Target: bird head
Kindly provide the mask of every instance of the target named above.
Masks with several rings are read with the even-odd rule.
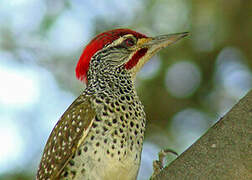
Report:
[[[77,78],[87,83],[89,79],[89,75],[92,67],[92,70],[96,70],[96,74],[103,72],[111,73],[123,71],[123,72],[128,74],[134,80],[136,74],[147,61],[155,54],[161,49],[171,44],[184,37],[189,34],[187,32],[174,34],[162,35],[154,37],[149,37],[141,33],[128,29],[115,29],[100,34],[95,37],[85,48],[77,64],[76,69],[76,74]]]

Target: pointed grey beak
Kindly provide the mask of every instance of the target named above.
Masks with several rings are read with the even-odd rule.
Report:
[[[155,36],[157,37],[152,37],[150,41],[149,41],[142,45],[147,48],[148,48],[151,53],[155,53],[159,50],[172,44],[181,39],[189,34],[188,32],[181,32],[183,33],[178,33],[165,35]]]

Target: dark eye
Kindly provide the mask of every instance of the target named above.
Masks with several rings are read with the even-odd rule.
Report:
[[[135,43],[134,39],[130,38],[127,38],[124,42],[124,43],[127,47],[131,47],[131,46],[135,45]]]

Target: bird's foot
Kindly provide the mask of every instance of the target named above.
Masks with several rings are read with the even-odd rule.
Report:
[[[165,149],[161,150],[158,154],[158,160],[153,161],[153,171],[154,171],[150,179],[150,180],[154,180],[154,179],[161,171],[164,167],[164,160],[167,155],[167,154],[171,153],[177,156],[178,156],[177,152],[174,151],[170,149]]]

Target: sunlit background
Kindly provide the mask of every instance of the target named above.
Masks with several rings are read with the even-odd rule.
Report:
[[[137,77],[137,87],[138,93],[145,106],[148,122],[143,151],[141,167],[138,180],[147,180],[152,172],[152,161],[157,158],[157,153],[164,148],[171,148],[180,154],[201,136],[215,122],[222,116],[242,97],[252,88],[252,34],[252,24],[251,17],[252,1],[226,0],[190,0],[130,0],[126,1],[110,0],[105,1],[101,0],[92,1],[72,0],[0,0],[0,144],[0,179],[34,179],[43,148],[50,133],[56,122],[71,103],[81,92],[85,86],[75,78],[74,68],[83,49],[94,35],[103,31],[115,28],[127,27],[151,36],[170,33],[189,31],[191,35],[177,43],[164,50],[147,63]],[[176,158],[170,154],[167,160],[167,164]]]

